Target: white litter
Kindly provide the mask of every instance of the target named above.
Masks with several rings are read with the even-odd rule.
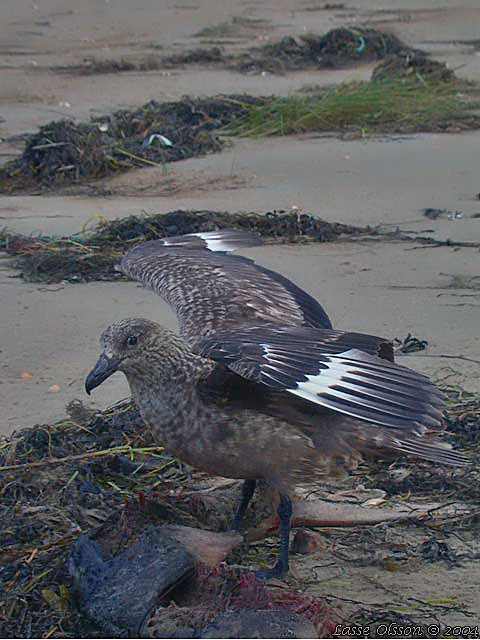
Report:
[[[145,147],[149,146],[157,139],[164,145],[169,147],[173,146],[173,144],[171,140],[170,140],[166,137],[160,134],[154,133],[155,134],[151,134],[143,143],[144,148]]]

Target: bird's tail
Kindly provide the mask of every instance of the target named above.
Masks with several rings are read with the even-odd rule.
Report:
[[[462,467],[470,463],[469,458],[463,454],[452,449],[449,445],[440,442],[434,443],[426,442],[421,440],[392,438],[392,442],[390,444],[390,448],[403,454],[420,458],[431,461],[458,467]]]
[[[333,456],[349,453],[353,458],[356,453],[363,457],[384,458],[392,458],[399,454],[457,467],[463,467],[471,463],[470,459],[464,454],[454,450],[451,445],[441,440],[444,433],[444,423],[437,428],[427,429],[418,425],[414,425],[405,433],[405,429],[393,429],[345,417],[340,418],[337,416],[328,420],[329,416],[325,416],[315,434],[316,445],[327,451]],[[335,430],[331,428],[331,422],[334,418]],[[331,433],[336,433],[333,439]]]

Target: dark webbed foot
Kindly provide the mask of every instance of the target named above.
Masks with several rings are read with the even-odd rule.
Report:
[[[280,519],[280,537],[278,558],[276,563],[272,569],[256,571],[255,574],[257,578],[262,579],[280,578],[286,575],[289,569],[289,544],[291,523],[292,511],[292,503],[289,497],[284,494],[280,494],[280,501],[277,512]]]
[[[241,527],[242,521],[251,499],[254,493],[256,485],[256,480],[245,480],[242,489],[242,493],[241,500],[236,512],[230,528],[233,531],[239,531]]]

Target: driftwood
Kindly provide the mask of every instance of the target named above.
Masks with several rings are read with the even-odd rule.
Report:
[[[402,504],[392,508],[356,504],[342,500],[328,499],[314,499],[304,500],[299,497],[293,499],[293,508],[292,527],[351,527],[361,525],[374,525],[384,522],[426,519],[438,505],[432,504],[424,506]],[[227,530],[240,495],[241,481],[221,481],[220,483],[205,490],[185,495],[181,500],[191,514],[204,526],[212,530]],[[253,503],[246,516],[244,541],[249,542],[256,541],[275,533],[278,528],[278,520],[276,514],[277,495],[265,485],[260,485]]]

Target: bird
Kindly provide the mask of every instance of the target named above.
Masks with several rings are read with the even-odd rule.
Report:
[[[232,530],[238,531],[258,482],[266,482],[278,492],[279,544],[276,562],[271,568],[255,572],[260,579],[280,578],[288,574],[292,497],[296,486],[355,468],[362,459],[371,457],[410,456],[459,467],[468,463],[468,459],[438,438],[445,426],[442,411],[446,398],[426,376],[395,362],[392,342],[381,337],[335,329],[321,304],[287,278],[241,255],[232,255],[236,249],[257,246],[263,242],[255,233],[239,229],[225,229],[147,241],[133,248],[121,260],[118,270],[156,291],[175,309],[179,323],[178,334],[146,318],[126,318],[114,321],[100,336],[101,355],[84,382],[88,394],[116,371],[124,372],[141,416],[154,435],[176,458],[212,475],[243,480],[241,498],[232,523]]]

